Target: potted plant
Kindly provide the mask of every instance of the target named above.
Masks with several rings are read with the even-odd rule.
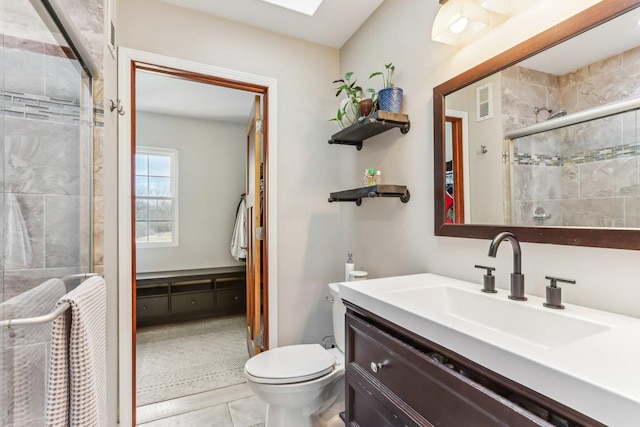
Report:
[[[332,83],[341,83],[337,88],[336,97],[340,96],[344,92],[348,98],[342,100],[335,117],[329,120],[338,122],[341,128],[343,128],[352,124],[360,117],[360,102],[362,99],[362,87],[356,85],[357,79],[353,77],[354,72],[347,72],[343,79],[336,80]]]
[[[401,88],[394,86],[393,79],[393,75],[396,67],[391,63],[385,65],[385,72],[375,72],[371,74],[369,78],[380,76],[383,80],[383,88],[378,93],[378,97],[379,109],[396,113],[400,113],[402,105],[403,91]]]
[[[365,91],[370,93],[372,95],[368,98],[365,98],[360,101],[359,106],[361,115],[360,120],[362,120],[367,116],[376,110],[378,101],[378,95],[376,89],[369,88]]]

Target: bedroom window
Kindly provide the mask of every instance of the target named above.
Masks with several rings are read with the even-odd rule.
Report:
[[[177,170],[178,154],[177,150],[143,147],[137,147],[135,158],[135,227],[136,243],[138,247],[178,246],[178,219]]]

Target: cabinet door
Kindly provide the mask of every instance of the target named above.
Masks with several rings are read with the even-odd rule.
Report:
[[[372,394],[384,406],[390,409],[397,408],[399,416],[404,417],[408,425],[469,426],[479,427],[490,426],[549,426],[550,424],[502,397],[435,361],[428,355],[406,344],[385,332],[351,314],[347,314],[348,343],[346,356],[349,362],[347,372],[361,382],[370,384]]]
[[[216,291],[216,301],[215,310],[216,314],[231,313],[241,312],[244,311],[246,302],[245,293],[244,289],[237,288],[235,289],[224,289]]]
[[[171,299],[171,314],[174,315],[188,314],[208,312],[212,312],[214,307],[214,300],[213,291],[207,292],[188,293],[180,294],[172,294]]]
[[[347,388],[349,407],[346,412],[346,425],[350,427],[368,427],[372,426],[379,427],[404,427],[407,425],[402,422],[391,412],[387,410],[384,406],[380,405],[373,395],[363,388],[352,378],[347,378]]]
[[[136,300],[136,317],[139,324],[149,323],[161,319],[167,319],[169,307],[168,302],[168,295],[163,296],[143,297],[138,297]]]

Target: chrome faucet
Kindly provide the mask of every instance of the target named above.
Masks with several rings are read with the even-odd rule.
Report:
[[[507,298],[520,301],[524,301],[528,299],[524,296],[524,276],[521,272],[521,250],[519,242],[514,234],[510,232],[501,232],[493,238],[490,244],[488,256],[492,257],[496,257],[498,247],[503,240],[507,240],[511,242],[514,257],[513,268],[510,278],[510,294]]]

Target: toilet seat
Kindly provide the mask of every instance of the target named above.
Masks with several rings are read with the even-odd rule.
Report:
[[[336,363],[334,356],[318,344],[301,344],[281,347],[263,352],[249,359],[245,366],[245,371],[253,382],[270,384],[281,384],[305,382],[324,376],[332,371]]]

